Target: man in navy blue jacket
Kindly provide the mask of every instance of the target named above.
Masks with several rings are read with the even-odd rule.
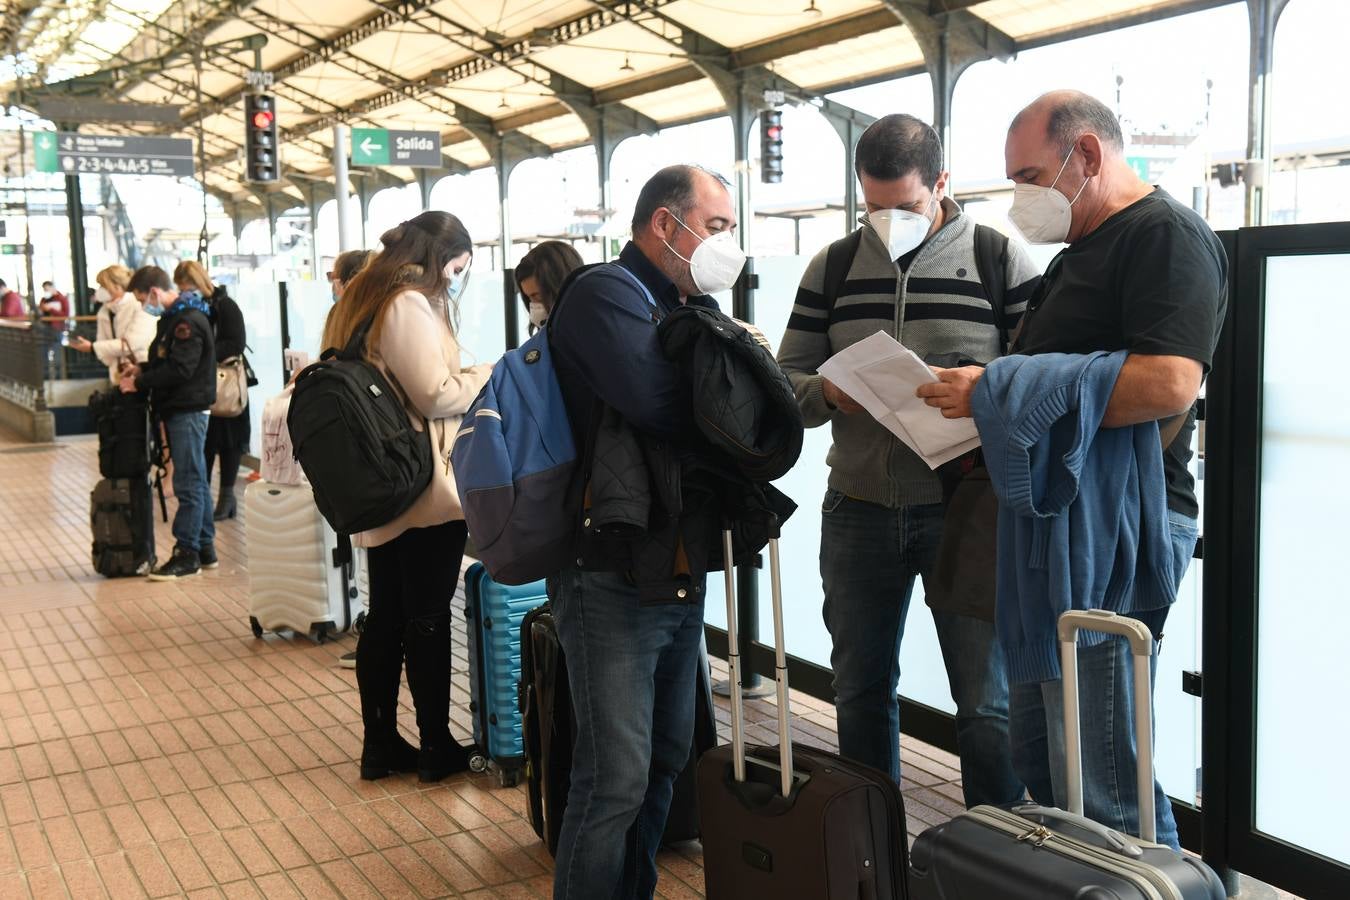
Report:
[[[636,587],[623,573],[600,571],[580,561],[549,580],[549,594],[567,665],[577,726],[570,791],[557,852],[554,897],[563,900],[653,897],[657,880],[655,858],[670,807],[674,780],[688,760],[693,732],[695,671],[703,625],[703,584],[699,584],[680,602],[641,605]],[[612,408],[636,431],[676,441],[692,429],[692,402],[680,386],[677,369],[662,354],[655,325],[682,304],[717,305],[707,294],[728,289],[745,261],[733,238],[737,217],[725,182],[705,169],[674,165],[657,173],[641,190],[633,218],[633,238],[617,260],[634,278],[609,266],[592,271],[567,290],[550,326],[553,360],[579,445],[592,432],[594,415],[601,404]]]
[[[1030,300],[1012,350],[1017,355],[1128,350],[1100,426],[1114,429],[1159,420],[1163,436],[1167,513],[1173,555],[1171,571],[1178,585],[1185,573],[1198,537],[1199,508],[1189,467],[1195,419],[1194,403],[1219,339],[1227,293],[1227,260],[1221,244],[1202,218],[1162,190],[1139,179],[1125,159],[1123,138],[1116,115],[1102,102],[1076,91],[1055,91],[1039,98],[1014,118],[1005,145],[1007,175],[1015,183],[1011,221],[1034,243],[1068,243],[1049,265],[1040,286]],[[1114,829],[1138,834],[1132,690],[1128,644],[1112,638],[1079,652],[1085,814]],[[1014,766],[1038,802],[1065,806],[1061,684],[1056,670],[1013,685],[1009,703]],[[939,372],[940,384],[920,388],[920,394],[949,417],[970,416],[970,396],[983,370],[966,367]],[[1157,841],[1178,847],[1176,826],[1167,796],[1156,782]],[[1169,607],[1132,611],[1160,641]]]

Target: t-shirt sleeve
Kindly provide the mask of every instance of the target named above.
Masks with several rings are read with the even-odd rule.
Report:
[[[1122,277],[1122,325],[1126,349],[1139,354],[1181,356],[1199,361],[1207,370],[1211,365],[1226,288],[1226,264],[1216,238],[1202,233],[1196,225],[1172,219],[1141,228],[1129,253]]]

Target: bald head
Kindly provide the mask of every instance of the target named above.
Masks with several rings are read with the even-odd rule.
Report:
[[[1089,133],[1096,135],[1102,144],[1104,154],[1122,155],[1124,148],[1123,136],[1116,115],[1101,101],[1082,92],[1073,90],[1059,90],[1044,94],[1020,112],[1014,119],[1009,129],[1009,139],[1016,132],[1023,132],[1021,137],[1034,139],[1039,137],[1048,142],[1062,156],[1067,155],[1077,140],[1083,135]]]

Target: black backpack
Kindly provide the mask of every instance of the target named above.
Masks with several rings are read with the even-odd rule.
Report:
[[[100,474],[105,478],[143,478],[151,469],[155,450],[157,429],[152,429],[149,408],[145,393],[123,393],[116,387],[90,395],[88,407],[98,433],[98,453]]]
[[[365,361],[363,353],[371,322],[367,320],[342,350],[326,349],[320,360],[304,369],[297,378],[287,417],[294,454],[310,483],[319,511],[338,534],[352,534],[385,525],[407,510],[430,484],[434,466],[429,428],[420,432],[412,426],[398,392],[377,366]]]

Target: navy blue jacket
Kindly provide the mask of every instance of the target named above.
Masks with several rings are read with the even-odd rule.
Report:
[[[986,465],[999,500],[996,623],[1012,683],[1041,682],[1060,678],[1056,625],[1061,614],[1070,609],[1105,609],[1151,622],[1176,599],[1162,451],[1157,421],[1121,428],[1099,427],[1127,352],[1112,353],[1013,355],[991,362],[972,395],[972,411],[982,439]],[[1101,633],[1084,633],[1079,640],[1090,645],[1106,639]]]
[[[637,431],[672,440],[689,433],[692,426],[692,404],[677,367],[663,354],[657,335],[657,322],[681,306],[678,288],[629,241],[617,260],[647,287],[656,303],[655,311],[634,283],[621,274],[600,270],[590,274],[572,289],[564,288],[565,306],[550,322],[550,343],[555,367],[579,447],[591,433],[597,398],[615,411]],[[717,309],[717,303],[707,296],[688,297],[687,305]]]

